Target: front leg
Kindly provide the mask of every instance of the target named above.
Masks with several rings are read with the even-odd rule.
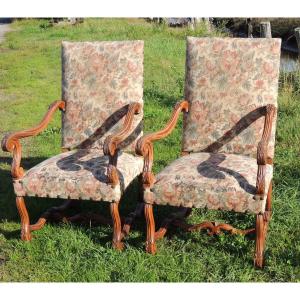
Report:
[[[147,233],[146,250],[148,253],[155,254],[156,250],[155,237],[155,223],[153,213],[153,209],[152,204],[147,203],[145,200],[145,194],[146,190],[152,187],[155,182],[155,177],[152,171],[153,159],[153,142],[157,140],[161,139],[169,135],[175,127],[181,112],[182,111],[188,112],[189,105],[187,101],[184,100],[176,104],[171,117],[169,121],[163,129],[157,132],[146,135],[142,137],[137,141],[136,146],[136,154],[144,157],[144,164],[143,168],[142,181],[144,192],[144,201],[145,203],[144,210],[147,226]]]
[[[120,216],[119,214],[118,203],[116,202],[114,202],[110,204],[110,210],[113,222],[113,239],[112,244],[113,242],[113,247],[118,250],[123,250],[124,246],[124,244],[122,241],[123,235],[121,229],[122,229]]]
[[[256,247],[255,252],[254,263],[255,267],[261,268],[263,267],[264,253],[265,241],[266,237],[267,225],[266,220],[264,220],[264,215],[259,213],[256,217],[256,234],[255,243]]]
[[[145,214],[147,230],[146,250],[146,252],[150,253],[151,254],[155,254],[156,252],[155,233],[155,223],[153,213],[153,208],[152,204],[145,204]]]
[[[264,258],[264,251],[267,234],[268,226],[271,217],[272,211],[271,203],[272,201],[272,183],[271,181],[268,191],[266,206],[266,210],[265,210],[264,214],[258,214],[256,217],[256,245],[254,261],[254,265],[259,268],[263,268]]]
[[[16,197],[16,204],[21,220],[21,239],[24,241],[30,241],[32,238],[30,228],[30,221],[25,202],[23,197]]]

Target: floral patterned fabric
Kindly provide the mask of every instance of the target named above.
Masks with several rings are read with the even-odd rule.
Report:
[[[256,158],[257,145],[262,136],[264,121],[260,107],[270,104],[277,106],[277,96],[281,40],[277,39],[251,38],[198,38],[188,37],[187,42],[186,74],[185,89],[185,98],[190,104],[189,112],[184,115],[183,151],[192,152],[221,152],[248,155]],[[276,117],[274,121],[272,135],[268,151],[269,157],[274,156],[275,129]]]
[[[62,42],[62,97],[66,102],[66,110],[63,116],[62,132],[63,136],[61,145],[65,148],[95,148],[102,149],[103,142],[107,136],[121,129],[123,125],[124,116],[127,112],[128,104],[135,102],[143,103],[143,50],[144,46],[143,41],[109,41],[105,42]],[[134,150],[136,139],[141,135],[143,114],[141,113],[135,117],[131,135],[127,138],[122,147]]]
[[[256,213],[264,212],[265,208],[267,193],[273,174],[273,167],[268,164],[266,168],[265,191],[265,195],[263,200],[253,199],[256,191],[257,163],[256,159],[246,156],[232,154],[218,153],[207,153],[201,152],[184,156],[174,161],[156,176],[156,181],[152,189],[145,192],[145,202],[163,205],[204,208],[213,209],[230,210],[238,212],[246,212]]]
[[[23,178],[14,181],[14,188],[17,196],[31,196],[70,199],[90,200],[99,201],[101,200],[110,202],[119,201],[124,190],[142,171],[143,165],[143,158],[126,153],[120,153],[117,166],[120,184],[113,188],[107,184],[107,175],[108,157],[103,155],[103,152],[97,149],[88,150],[83,149],[76,151],[76,150],[63,153],[55,156],[44,161],[26,172]]]

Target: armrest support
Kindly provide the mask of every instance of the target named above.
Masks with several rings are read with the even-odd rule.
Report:
[[[272,158],[268,157],[268,146],[271,134],[273,121],[276,113],[276,107],[270,104],[265,106],[265,119],[263,132],[261,140],[258,144],[257,153],[257,161],[258,167],[256,187],[256,198],[262,199],[265,192],[265,180],[266,164],[272,164]]]
[[[22,167],[20,167],[21,157],[21,148],[20,139],[25,138],[31,136],[36,136],[45,129],[51,120],[52,116],[57,109],[65,110],[65,101],[59,100],[52,103],[49,108],[47,112],[41,122],[36,126],[30,129],[25,130],[12,133],[8,134],[2,139],[1,146],[3,151],[10,152],[13,154],[13,158],[11,170],[12,176],[14,178],[19,178],[23,176],[24,172]]]
[[[103,146],[103,150],[104,154],[109,156],[108,175],[107,173],[108,179],[108,183],[114,187],[119,183],[119,179],[116,168],[117,164],[117,160],[118,152],[120,149],[120,144],[128,137],[131,132],[132,124],[134,119],[134,115],[140,113],[142,107],[140,103],[135,102],[129,105],[127,114],[126,115],[123,128],[121,131],[115,134],[111,135],[106,138]]]
[[[165,128],[155,133],[151,133],[146,135],[142,137],[137,141],[136,148],[136,154],[144,156],[143,180],[143,187],[151,187],[154,183],[155,179],[154,175],[152,171],[153,159],[153,142],[163,138],[169,135],[172,131],[177,123],[179,116],[182,111],[188,112],[189,105],[187,101],[183,99],[183,101],[177,103],[174,109],[171,117]]]

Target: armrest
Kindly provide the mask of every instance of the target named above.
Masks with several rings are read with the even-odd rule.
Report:
[[[272,158],[268,157],[268,146],[271,134],[273,121],[276,113],[276,107],[270,104],[265,106],[265,119],[263,132],[261,140],[258,144],[257,153],[257,159],[258,169],[256,187],[256,198],[262,199],[265,191],[265,180],[266,164],[272,164]]]
[[[13,158],[11,170],[12,176],[14,178],[19,178],[23,176],[24,172],[22,167],[20,167],[21,157],[21,145],[19,140],[26,137],[35,136],[41,132],[46,128],[50,121],[54,113],[58,108],[64,111],[65,107],[65,101],[59,100],[52,103],[49,108],[47,112],[41,122],[36,126],[30,129],[25,130],[8,134],[4,136],[2,140],[1,145],[3,151],[10,152],[13,154]]]
[[[121,131],[115,134],[111,135],[106,138],[103,146],[103,150],[104,154],[109,156],[108,175],[107,173],[108,179],[108,183],[114,187],[119,183],[119,179],[116,167],[117,165],[117,160],[118,152],[120,149],[120,144],[128,137],[131,132],[132,125],[134,117],[134,115],[140,113],[142,107],[140,103],[135,102],[129,105],[127,114],[126,115],[123,128]]]
[[[143,180],[143,185],[146,189],[146,187],[150,187],[154,184],[155,179],[154,175],[152,171],[153,159],[153,142],[163,138],[169,135],[172,131],[177,123],[179,116],[182,111],[188,112],[189,103],[185,100],[184,100],[178,103],[177,103],[174,109],[171,117],[165,128],[155,133],[151,133],[146,135],[142,137],[137,141],[136,148],[136,154],[144,156]]]

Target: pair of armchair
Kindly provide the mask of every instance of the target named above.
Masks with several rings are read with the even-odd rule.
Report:
[[[271,201],[274,147],[280,50],[280,39],[196,38],[187,37],[185,99],[176,105],[169,122],[162,131],[142,136],[143,107],[143,41],[62,43],[62,100],[54,102],[40,124],[32,129],[7,135],[2,142],[2,149],[13,153],[12,174],[17,206],[21,219],[21,239],[30,240],[32,231],[42,228],[51,213],[63,211],[75,203],[76,199],[109,202],[113,226],[113,247],[123,249],[122,239],[129,233],[133,220],[144,211],[147,229],[146,252],[156,253],[156,240],[164,236],[169,226],[179,226],[188,231],[206,229],[212,234],[218,234],[222,230],[243,234],[256,233],[255,266],[263,267],[263,254],[268,224],[271,216]],[[44,161],[26,172],[20,167],[21,155],[20,139],[40,133],[46,126],[57,109],[62,110],[62,153]],[[230,225],[212,222],[190,225],[184,221],[194,207],[252,213],[256,215],[256,227],[245,230],[236,229]],[[175,126],[182,111],[184,115],[181,157],[176,160],[155,176],[152,171],[153,157],[153,142],[167,136]],[[31,196],[68,199],[63,205],[46,212],[34,225],[30,223],[24,199]],[[119,203],[126,188],[135,178],[139,178],[143,189],[143,199],[122,224],[118,208]],[[164,221],[156,231],[152,205],[168,205],[181,207]]]

